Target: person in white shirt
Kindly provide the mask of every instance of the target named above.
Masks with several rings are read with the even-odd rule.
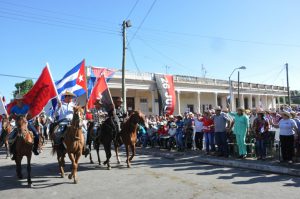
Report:
[[[195,127],[195,142],[196,150],[202,150],[203,148],[203,122],[201,120],[201,115],[202,114],[198,113],[194,121]]]
[[[297,126],[296,122],[292,119],[291,120],[291,115],[289,112],[285,111],[284,110],[281,114],[282,119],[280,120],[278,124],[272,124],[275,128],[279,128],[280,130],[280,141],[281,145],[282,159],[284,159],[280,162],[284,162],[293,163],[294,149],[294,135],[297,130]]]

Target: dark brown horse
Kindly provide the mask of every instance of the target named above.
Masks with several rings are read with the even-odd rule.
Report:
[[[126,149],[126,153],[127,159],[126,158],[127,167],[130,168],[130,163],[135,155],[136,149],[135,147],[137,139],[138,124],[144,124],[145,122],[144,116],[141,112],[137,111],[134,111],[127,120],[122,127],[121,133],[121,137]],[[129,151],[131,149],[132,154],[129,158]]]
[[[26,117],[27,116],[21,115],[19,116],[18,116],[16,120],[17,130],[17,134],[15,142],[15,154],[16,170],[18,178],[22,179],[23,178],[22,171],[21,163],[23,156],[27,156],[27,181],[29,186],[33,185],[32,184],[31,177],[31,161],[33,144],[33,140],[34,138],[32,132],[28,130],[27,126],[28,124]]]
[[[13,128],[10,123],[9,119],[7,118],[3,118],[2,121],[2,133],[0,137],[0,146],[1,148],[4,143],[6,151],[7,154],[6,159],[9,158],[10,154],[9,152],[9,148],[8,139],[11,132]]]
[[[97,156],[99,165],[101,165],[101,161],[99,153],[100,148],[100,144],[103,144],[106,155],[106,161],[103,162],[104,165],[107,165],[107,169],[110,170],[111,168],[110,163],[110,159],[112,155],[111,152],[111,144],[114,143],[114,146],[118,164],[120,163],[120,159],[118,153],[118,143],[117,143],[115,138],[117,133],[117,126],[114,122],[113,118],[109,116],[97,130],[97,135],[92,135],[94,134],[94,130],[93,129],[94,125],[93,122],[89,122],[88,135],[88,143],[90,151],[91,149],[92,142],[94,142],[95,149],[97,153]],[[90,162],[93,163],[92,156],[90,152]]]
[[[63,145],[61,145],[53,147],[53,153],[57,152],[57,157],[61,174],[61,177],[64,177],[65,154],[68,153],[68,155],[72,163],[72,172],[68,176],[69,179],[74,179],[74,183],[77,184],[78,182],[77,170],[78,168],[78,163],[83,151],[84,145],[84,136],[82,131],[83,119],[83,109],[80,107],[74,107],[74,111],[73,118],[71,122],[71,125],[67,127],[66,132],[64,136],[63,143]]]

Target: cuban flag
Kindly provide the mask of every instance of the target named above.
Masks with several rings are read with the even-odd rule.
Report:
[[[81,62],[65,74],[61,80],[55,82],[55,83],[57,90],[58,95],[60,95],[60,96],[67,91],[74,93],[77,97],[81,96],[87,93],[87,88],[85,70],[85,60],[84,60]]]

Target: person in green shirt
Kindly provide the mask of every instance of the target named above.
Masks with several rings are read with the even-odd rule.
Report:
[[[247,115],[245,114],[245,110],[242,106],[237,109],[237,113],[230,112],[230,114],[234,119],[233,123],[234,123],[233,127],[233,131],[236,137],[237,145],[238,145],[239,155],[240,155],[239,158],[246,158],[247,154],[246,144],[245,142],[246,136],[248,132],[249,128],[249,119]]]

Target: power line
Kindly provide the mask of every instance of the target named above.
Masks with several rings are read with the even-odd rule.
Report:
[[[6,74],[0,74],[0,76],[11,77],[17,78],[28,79],[37,79],[39,78],[31,77],[21,76]]]
[[[135,32],[128,43],[129,46],[131,42],[136,36],[136,35],[141,28],[145,21],[148,16],[152,10],[157,0],[154,0],[151,5],[145,16],[140,24],[137,28]]]
[[[140,0],[136,0],[136,1],[129,13],[126,18],[126,20],[129,19],[129,18],[133,12],[137,5],[139,1]]]
[[[5,17],[6,16],[11,18],[28,19],[41,22],[45,22],[55,24],[59,24],[66,25],[74,27],[86,28],[87,29],[96,30],[114,33],[118,33],[119,32],[110,29],[98,28],[94,26],[91,26],[83,24],[79,24],[71,22],[65,22],[64,20],[60,19],[58,20],[54,19],[50,19],[46,16],[38,15],[30,15],[22,14],[11,12],[4,11],[0,10],[1,16]],[[42,19],[43,18],[45,19]]]
[[[99,19],[83,16],[71,14],[68,13],[55,11],[41,8],[38,8],[22,4],[18,4],[10,2],[2,1],[0,1],[0,3],[4,4],[9,5],[25,8],[26,8],[39,11],[44,12],[42,13],[46,12],[50,13],[63,15],[68,16],[75,17],[80,19],[93,20],[100,21],[104,23],[111,24],[111,23],[115,23],[115,22]]]

